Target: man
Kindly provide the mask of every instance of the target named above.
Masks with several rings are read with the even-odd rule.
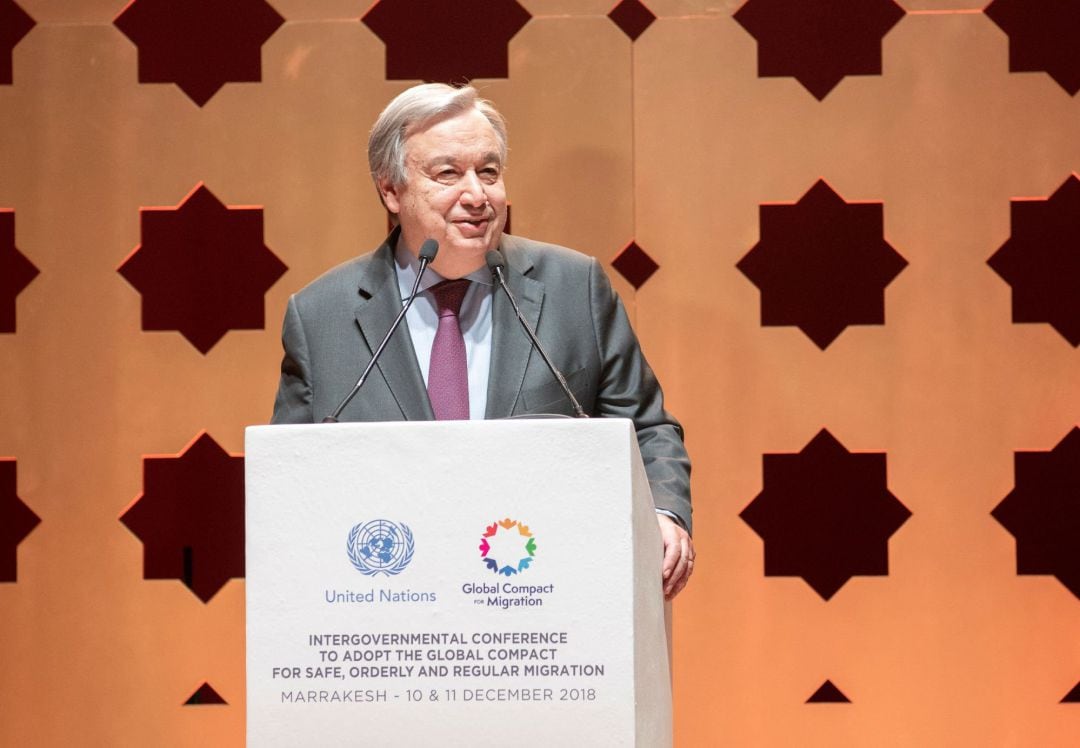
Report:
[[[528,341],[504,295],[496,293],[484,256],[497,248],[505,258],[507,282],[552,358],[589,415],[632,418],[655,502],[664,545],[663,571],[665,595],[670,599],[684,587],[693,569],[694,551],[690,533],[689,464],[678,423],[663,409],[662,393],[641,352],[622,306],[596,260],[570,250],[503,234],[507,203],[503,179],[507,155],[506,126],[500,114],[472,88],[427,83],[409,89],[394,99],[378,118],[369,139],[368,160],[381,200],[399,224],[378,249],[328,272],[290,299],[283,326],[284,355],[273,423],[319,422],[347,394],[406,299],[419,269],[418,251],[425,240],[434,239],[440,247],[416,299],[361,392],[340,415],[342,420],[367,421],[505,417],[532,413],[571,412],[569,402]]]

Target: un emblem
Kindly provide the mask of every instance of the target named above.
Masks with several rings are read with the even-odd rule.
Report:
[[[398,524],[382,519],[378,519],[355,525],[348,535],[347,550],[349,559],[355,568],[365,575],[372,576],[382,573],[388,575],[397,575],[410,563],[415,549],[413,536],[409,528],[403,524]]]

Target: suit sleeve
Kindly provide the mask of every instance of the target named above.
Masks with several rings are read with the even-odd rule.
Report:
[[[634,422],[640,450],[656,507],[674,514],[688,531],[692,530],[690,487],[690,462],[684,445],[682,426],[664,408],[662,391],[654,374],[645,359],[621,301],[613,290],[599,263],[593,260],[590,265],[590,289],[594,331],[602,367],[596,402],[596,413],[603,416],[629,418]]]
[[[281,373],[271,423],[276,424],[303,423],[313,423],[311,372],[307,340],[294,295],[289,300],[284,319],[282,333],[282,342],[284,353],[281,365]]]

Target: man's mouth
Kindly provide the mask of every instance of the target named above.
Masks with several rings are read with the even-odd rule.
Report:
[[[476,218],[462,219],[453,221],[462,231],[467,233],[476,232],[482,232],[486,230],[490,219],[486,217],[480,217]]]

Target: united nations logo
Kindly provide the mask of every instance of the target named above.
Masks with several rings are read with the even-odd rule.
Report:
[[[414,541],[412,533],[406,525],[398,524],[382,519],[378,519],[355,525],[350,531],[347,544],[347,551],[349,559],[356,569],[365,575],[372,576],[382,573],[388,575],[397,575],[411,562],[414,551]]]

